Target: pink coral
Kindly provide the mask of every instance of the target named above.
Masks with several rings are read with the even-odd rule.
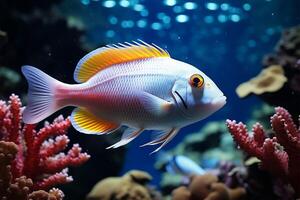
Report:
[[[5,101],[0,101],[0,140],[14,142],[18,147],[18,152],[11,166],[11,172],[14,179],[24,176],[33,180],[33,188],[36,190],[42,189],[43,190],[53,187],[54,185],[66,183],[72,181],[72,177],[67,174],[67,166],[77,166],[82,164],[88,160],[90,156],[86,153],[82,153],[78,144],[74,144],[67,154],[61,153],[67,147],[69,140],[67,136],[66,137],[67,130],[70,126],[70,122],[69,118],[65,119],[61,116],[55,119],[52,124],[46,123],[44,127],[38,131],[35,130],[35,125],[25,124],[22,123],[22,112],[21,103],[19,97],[13,94],[11,96],[8,105]]]
[[[300,131],[293,121],[291,116],[288,111],[281,107],[275,108],[276,113],[271,118],[271,122],[272,128],[275,134],[275,137],[271,138],[266,137],[263,127],[258,123],[255,124],[252,129],[253,135],[249,134],[247,128],[243,123],[229,120],[225,121],[229,130],[237,144],[247,153],[252,156],[255,156],[262,161],[262,166],[274,175],[291,184],[299,198],[300,194],[300,172],[298,169],[300,165]]]

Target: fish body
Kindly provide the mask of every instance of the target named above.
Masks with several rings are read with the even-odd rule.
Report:
[[[67,106],[77,106],[71,116],[71,123],[78,131],[89,134],[101,134],[113,132],[121,126],[129,127],[123,134],[121,141],[111,147],[115,148],[128,143],[145,130],[160,130],[161,134],[155,139],[145,145],[163,144],[158,150],[168,142],[176,135],[180,128],[205,118],[223,106],[226,102],[226,98],[211,79],[198,69],[191,65],[171,58],[167,52],[156,46],[142,42],[133,44],[109,46],[97,49],[83,57],[78,63],[74,73],[74,79],[80,84],[65,84],[54,79],[36,68],[29,66],[23,66],[22,70],[29,83],[29,100],[23,116],[25,123],[37,123],[61,108]]]

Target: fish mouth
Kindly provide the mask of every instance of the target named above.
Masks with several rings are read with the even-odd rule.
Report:
[[[222,96],[217,97],[213,99],[211,103],[214,105],[218,105],[222,106],[226,104],[226,98],[227,100],[226,96],[222,95]]]
[[[179,93],[180,92],[175,91],[174,93],[177,95],[182,102],[183,105],[185,109],[188,109],[187,105],[183,98]]]

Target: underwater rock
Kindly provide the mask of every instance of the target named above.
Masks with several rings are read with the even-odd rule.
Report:
[[[66,18],[63,18],[60,12],[55,7],[63,0],[48,0],[40,2],[38,1],[15,2],[15,1],[4,0],[0,2],[0,23],[1,31],[6,32],[6,44],[1,48],[0,59],[0,66],[8,66],[16,71],[20,71],[20,66],[27,64],[37,66],[59,76],[70,77],[67,81],[71,82],[73,68],[81,57],[87,53],[82,43],[84,30],[75,28],[74,26],[70,27]],[[22,84],[20,88],[14,89],[14,92],[21,94],[26,90],[26,84]]]
[[[269,78],[269,80],[274,79],[271,86],[269,81],[265,81],[266,85],[270,85],[269,87],[265,87],[263,94],[257,87],[251,90],[243,84],[237,88],[237,92],[240,97],[246,97],[251,91],[257,95],[261,98],[267,103],[273,106],[280,106],[284,107],[288,110],[295,120],[297,119],[300,113],[299,100],[300,102],[300,67],[299,63],[300,57],[300,26],[297,26],[283,31],[282,35],[275,48],[275,52],[264,57],[263,64],[264,68],[261,73],[267,74],[264,72],[268,71],[276,66],[282,66],[283,74],[279,71],[281,75],[277,74],[276,76],[272,75],[273,78]],[[252,87],[254,86],[253,81],[258,79],[252,79]],[[256,78],[263,78],[260,76]],[[260,86],[257,83],[256,86]],[[274,87],[270,87],[274,84]],[[253,92],[255,90],[258,92]]]
[[[62,200],[64,196],[61,190],[56,189],[52,189],[48,192],[42,190],[34,191],[33,187],[34,185],[32,180],[23,176],[17,177],[19,178],[14,178],[12,173],[13,165],[17,156],[19,149],[15,143],[11,142],[0,141],[0,195],[1,199],[14,200],[44,200],[42,199],[49,200]]]
[[[263,127],[258,123],[254,125],[252,131],[254,136],[250,136],[246,127],[243,123],[236,123],[236,121],[227,120],[227,125],[229,130],[237,144],[247,153],[258,158],[262,163],[262,167],[270,172],[274,176],[280,178],[282,182],[286,184],[290,183],[294,190],[296,196],[299,197],[300,193],[300,186],[299,181],[300,177],[300,173],[298,169],[300,162],[299,156],[300,152],[300,131],[292,120],[292,116],[288,112],[288,111],[280,107],[275,108],[276,113],[271,118],[271,122],[272,128],[276,136],[272,138],[267,138]]]
[[[236,89],[236,92],[240,98],[246,97],[247,96],[252,93],[259,95],[268,92],[275,92],[282,88],[285,83],[287,79],[284,74],[284,72],[282,66],[277,65],[273,65],[261,71],[260,74],[248,81],[239,85]]]
[[[227,187],[224,183],[220,183],[217,177],[209,173],[204,175],[198,176],[193,176],[190,181],[190,183],[187,187],[183,186],[180,187],[176,189],[172,192],[172,200],[203,200],[201,199],[210,200],[237,200],[244,199],[246,194],[246,192],[244,188],[240,187],[232,189]]]
[[[96,184],[88,195],[86,199],[89,200],[149,200],[160,199],[157,197],[157,193],[155,193],[149,188],[145,185],[153,178],[147,173],[142,171],[136,170],[132,170],[121,177],[111,177],[104,179],[100,181]]]
[[[17,149],[9,170],[11,175],[10,180],[22,180],[17,178],[25,176],[27,181],[28,177],[32,181],[31,190],[47,190],[54,186],[54,185],[66,183],[72,181],[72,177],[67,174],[67,167],[72,166],[78,166],[89,160],[89,155],[81,152],[81,149],[78,144],[74,144],[67,154],[60,153],[65,150],[69,142],[67,135],[66,137],[67,129],[71,126],[69,118],[65,119],[61,116],[55,119],[51,125],[47,121],[43,128],[38,131],[34,130],[36,125],[32,124],[22,124],[22,112],[20,99],[15,95],[11,95],[8,105],[5,101],[0,101],[0,140],[8,142],[12,142],[17,145]]]

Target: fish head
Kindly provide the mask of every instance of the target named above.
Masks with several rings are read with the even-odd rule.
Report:
[[[189,67],[185,67],[185,72],[181,73],[180,78],[176,81],[172,91],[177,105],[180,109],[182,114],[193,121],[197,121],[205,118],[212,114],[221,108],[226,104],[226,98],[221,90],[217,86],[208,76],[198,69],[194,67],[189,65]]]

